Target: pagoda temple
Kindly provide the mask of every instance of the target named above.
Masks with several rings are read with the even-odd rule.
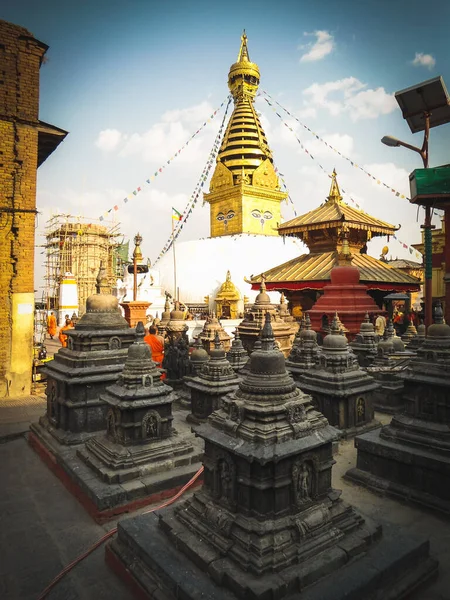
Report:
[[[289,300],[291,309],[298,306],[303,310],[309,310],[329,283],[333,267],[338,266],[344,240],[348,240],[349,249],[353,257],[352,265],[359,270],[361,283],[366,285],[369,293],[381,309],[384,295],[390,292],[406,292],[419,291],[421,283],[418,279],[367,254],[367,244],[373,237],[393,235],[398,228],[352,207],[344,203],[339,188],[336,171],[333,171],[330,193],[326,201],[317,208],[285,223],[278,227],[279,235],[297,237],[306,244],[310,252],[264,272],[267,290],[284,291]],[[261,280],[261,274],[251,278],[252,289],[256,290]]]

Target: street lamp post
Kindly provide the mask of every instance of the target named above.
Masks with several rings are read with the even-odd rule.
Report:
[[[418,153],[422,159],[424,169],[429,169],[429,136],[430,128],[450,122],[450,100],[442,77],[435,78],[398,92],[395,96],[412,133],[424,131],[423,147],[419,148],[390,136],[382,137],[382,143],[391,147],[404,147]],[[425,218],[423,226],[424,231],[425,261],[425,323],[427,327],[432,324],[432,237],[431,210],[430,202],[425,202]]]

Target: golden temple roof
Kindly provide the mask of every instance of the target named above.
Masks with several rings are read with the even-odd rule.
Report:
[[[345,223],[348,229],[362,229],[369,230],[376,235],[391,235],[400,228],[376,218],[362,211],[352,207],[344,203],[338,187],[336,171],[333,171],[330,193],[326,201],[317,208],[305,214],[284,223],[278,228],[280,235],[291,235],[317,229],[333,228],[340,224]]]
[[[216,299],[224,298],[233,299],[239,300],[241,296],[240,295],[239,291],[231,280],[231,275],[229,269],[226,276],[226,280],[221,286],[218,291],[216,295]]]
[[[251,278],[251,284],[260,283],[263,275],[267,284],[274,283],[280,284],[289,282],[293,283],[329,281],[331,270],[339,264],[339,254],[337,250],[332,252],[305,254],[264,272],[264,273]],[[419,286],[420,282],[418,279],[390,266],[386,263],[366,254],[354,253],[352,265],[360,270],[360,283],[399,284],[413,286]]]

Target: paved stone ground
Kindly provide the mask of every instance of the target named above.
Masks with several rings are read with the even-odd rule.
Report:
[[[25,437],[0,443],[0,600],[36,600],[41,592],[63,567],[88,548],[115,525],[114,521],[102,526],[96,524],[53,474],[46,467],[28,445]],[[450,600],[450,521],[424,510],[374,494],[342,479],[342,475],[357,461],[353,441],[341,443],[333,472],[334,486],[343,490],[343,497],[363,512],[379,521],[391,522],[401,526],[403,530],[430,539],[432,555],[440,560],[440,574],[438,579],[424,590],[418,592],[407,600]],[[132,600],[132,595],[104,563],[104,551],[102,546],[80,564],[49,593],[47,600]],[[391,417],[381,418],[388,421]]]

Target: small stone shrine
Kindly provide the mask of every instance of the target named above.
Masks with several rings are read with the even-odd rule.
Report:
[[[415,352],[423,343],[426,337],[426,326],[422,323],[417,326],[417,335],[408,343],[407,350],[411,352]]]
[[[179,339],[183,337],[187,338],[188,325],[186,323],[184,317],[184,312],[180,308],[180,303],[177,301],[175,301],[173,310],[170,313],[170,317],[169,321],[165,327],[165,332],[168,342],[175,343]]]
[[[300,388],[311,395],[317,407],[327,418],[332,425],[340,429],[343,437],[351,436],[375,428],[380,427],[380,423],[374,419],[373,394],[378,385],[359,365],[356,357],[348,344],[347,338],[339,332],[338,322],[335,316],[332,323],[331,332],[325,337],[319,356],[318,364],[301,376]]]
[[[227,352],[226,357],[233,369],[236,373],[240,374],[243,368],[248,364],[249,356],[247,352],[244,348],[241,340],[239,335],[239,331],[237,329],[234,333],[234,337],[231,344],[230,350]]]
[[[360,331],[356,336],[354,341],[351,344],[352,349],[356,356],[361,367],[367,367],[372,364],[377,355],[377,344],[378,342],[374,327],[370,320],[367,311],[364,320],[361,324]]]
[[[203,329],[198,336],[207,352],[210,353],[215,347],[216,332],[219,336],[220,342],[222,343],[226,352],[230,349],[231,343],[231,336],[226,333],[216,316],[214,311],[209,318],[205,322]]]
[[[405,332],[401,337],[401,338],[405,345],[407,347],[412,340],[416,337],[417,337],[417,330],[413,322],[411,320]]]
[[[171,388],[160,380],[160,373],[151,359],[151,350],[144,341],[145,329],[140,321],[136,328],[135,342],[130,347],[123,371],[116,383],[108,387],[102,397],[108,408],[106,419],[106,433],[89,439],[83,448],[78,450],[77,455],[104,483],[100,490],[98,482],[91,486],[92,479],[84,481],[94,498],[99,491],[103,504],[110,491],[108,502],[109,508],[130,502],[144,496],[151,496],[163,490],[172,490],[187,482],[198,469],[202,449],[193,444],[194,437],[187,431],[181,433],[174,430],[173,425],[172,405],[175,395]],[[121,487],[114,486],[107,488],[112,484],[121,484]]]
[[[216,331],[215,338],[215,347],[210,353],[210,360],[204,363],[201,371],[195,376],[188,376],[184,378],[185,386],[191,391],[191,412],[187,417],[188,422],[199,423],[205,420],[214,411],[220,408],[222,400],[227,394],[237,389],[240,379],[226,358],[225,351],[219,337],[218,331]]]
[[[169,294],[165,291],[165,296],[166,298],[164,306],[164,311],[162,312],[161,319],[157,326],[159,335],[165,337],[166,333],[166,329],[168,324],[170,320],[170,309]]]
[[[236,391],[225,398],[221,409],[211,414],[207,422],[193,428],[195,433],[205,440],[204,485],[192,497],[173,507],[119,522],[117,539],[107,546],[107,561],[117,572],[140,589],[142,595],[153,599],[264,600],[293,600],[300,597],[307,600],[344,599],[406,598],[409,591],[436,574],[437,563],[428,557],[428,544],[420,540],[408,538],[395,528],[383,533],[381,527],[364,518],[341,499],[340,492],[331,488],[332,446],[336,433],[322,414],[313,409],[310,398],[300,391],[286,370],[283,354],[276,347],[269,313],[261,337],[261,349],[255,349],[250,358],[250,370]]]
[[[260,293],[255,297],[255,302],[246,312],[243,320],[237,327],[244,348],[248,353],[252,352],[254,343],[259,336],[265,320],[265,315],[267,312],[271,315],[272,323],[272,327],[275,339],[285,357],[289,355],[294,337],[298,329],[297,323],[285,323],[280,317],[276,308],[271,302],[270,298],[266,291],[266,286],[263,276],[260,286]]]
[[[413,501],[450,514],[450,326],[443,323],[443,314],[440,305],[435,311],[435,323],[428,327],[426,339],[411,362],[405,376],[403,397],[405,404],[404,412],[394,415],[390,424],[378,431],[359,436],[354,440],[357,451],[357,466],[346,473],[350,479],[377,490]]]
[[[366,367],[367,372],[375,379],[379,386],[373,393],[373,403],[374,409],[380,412],[391,414],[401,411],[404,407],[403,394],[403,381],[406,367],[408,366],[412,354],[410,353],[404,356],[405,352],[399,354],[395,352],[394,345],[394,337],[389,335],[385,330],[385,336],[378,341],[377,348],[377,355],[370,366]]]
[[[202,368],[205,363],[209,361],[210,357],[208,353],[204,348],[198,336],[193,346],[193,350],[190,355],[190,361],[191,367],[190,371],[193,376],[198,375]]]
[[[318,360],[320,349],[317,340],[317,334],[312,330],[310,318],[308,313],[306,313],[299,331],[296,335],[292,349],[286,362],[286,367],[298,384],[301,382],[302,375],[314,368]]]
[[[40,419],[39,423],[31,426],[32,431],[44,444],[52,446],[54,442],[67,445],[80,444],[90,435],[106,428],[106,414],[107,406],[100,397],[108,385],[114,383],[122,370],[127,354],[128,348],[134,341],[135,331],[128,326],[119,309],[117,298],[108,294],[93,294],[86,300],[86,312],[78,321],[75,328],[66,331],[68,338],[67,347],[59,350],[45,368],[47,376],[47,408],[46,415]]]

